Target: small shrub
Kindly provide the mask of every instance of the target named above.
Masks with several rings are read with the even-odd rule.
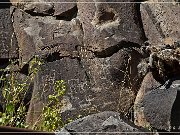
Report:
[[[64,96],[66,89],[65,82],[63,80],[59,80],[55,82],[54,87],[54,94],[48,96],[48,101],[47,106],[46,104],[43,108],[42,117],[42,122],[40,126],[40,129],[44,131],[55,131],[58,127],[62,127],[64,126],[64,122],[62,120],[61,113],[60,113],[62,105],[63,106],[61,102],[63,96]]]
[[[25,123],[26,110],[26,106],[23,101],[23,97],[25,96],[26,92],[29,87],[29,85],[26,80],[22,83],[20,83],[16,80],[14,79],[15,73],[13,72],[11,72],[9,78],[7,77],[2,76],[1,79],[0,78],[3,87],[2,88],[2,98],[3,108],[3,112],[0,112],[0,125],[3,126],[10,126],[14,127],[25,128],[27,127]]]
[[[3,110],[0,114],[0,125],[3,126],[8,126],[22,128],[28,128],[28,126],[25,121],[25,120],[27,113],[27,104],[25,104],[23,100],[25,97],[27,91],[28,91],[30,84],[34,79],[35,76],[40,69],[40,67],[43,63],[43,61],[36,57],[30,61],[29,66],[29,72],[27,78],[21,82],[14,77],[18,74],[12,71],[11,70],[11,66],[12,68],[14,62],[11,61],[11,64],[2,72],[4,72],[0,79],[2,88],[2,92]],[[65,83],[63,80],[59,80],[54,83],[54,93],[48,96],[48,102],[43,108],[43,110],[40,119],[41,119],[41,123],[37,127],[36,123],[32,128],[32,129],[45,131],[54,131],[59,127],[63,127],[64,125],[60,112],[61,111],[61,107],[63,106],[61,102],[62,98],[65,93],[66,89]],[[7,72],[9,72],[9,76],[5,76]]]

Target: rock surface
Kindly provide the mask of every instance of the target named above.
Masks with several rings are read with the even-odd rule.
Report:
[[[12,20],[12,16],[10,8],[10,4],[6,4],[2,5],[1,3],[0,8],[0,58],[2,59],[7,58],[5,59],[12,58],[17,58],[18,56],[18,49],[16,35],[14,32],[13,24]]]
[[[172,44],[180,39],[180,29],[179,31],[180,24],[179,19],[180,21],[179,11],[180,13],[180,8],[178,4],[176,3],[175,5],[175,0],[169,0],[170,3],[166,4],[167,3],[162,3],[164,1],[160,0],[147,0],[149,1],[141,4],[141,12],[143,24],[145,32],[146,35],[152,45],[169,44],[171,45]],[[147,3],[149,2],[153,2],[151,3]],[[161,3],[157,3],[158,2],[159,2]]]
[[[68,124],[58,132],[55,134],[60,135],[64,135],[64,134],[68,135],[73,134],[81,135],[85,133],[88,135],[91,134],[99,135],[103,133],[104,134],[110,134],[114,135],[118,133],[119,134],[129,135],[130,134],[138,135],[142,134],[144,135],[149,134],[147,135],[152,134],[154,133],[145,133],[149,131],[147,130],[138,128],[136,126],[120,117],[120,114],[116,112],[106,111],[107,112],[103,112],[96,114],[90,115],[86,117],[78,119]]]
[[[149,72],[144,78],[142,82],[141,86],[137,94],[134,104],[134,110],[135,124],[142,127],[146,127],[150,126],[150,124],[147,120],[144,115],[144,105],[143,107],[142,103],[145,97],[146,93],[150,92],[151,91],[161,85],[159,82],[154,79],[152,72]]]
[[[114,4],[109,4],[101,3],[97,4],[93,2],[92,4],[81,3],[77,3],[77,6],[68,4],[63,8],[56,8],[56,6],[62,7],[61,3],[56,3],[55,10],[55,14],[51,16],[48,15],[44,16],[32,16],[32,11],[24,11],[17,9],[15,10],[14,15],[16,21],[14,25],[17,34],[17,38],[20,43],[19,45],[21,49],[20,54],[21,62],[20,60],[21,67],[28,63],[32,58],[35,55],[44,59],[46,64],[41,67],[43,71],[38,73],[33,90],[34,95],[39,95],[37,100],[32,99],[27,118],[27,122],[33,124],[35,119],[36,121],[39,116],[42,108],[42,104],[47,102],[45,97],[53,91],[48,86],[43,93],[41,84],[46,84],[48,81],[51,88],[54,82],[62,78],[67,84],[68,90],[64,97],[69,103],[63,107],[67,109],[63,113],[64,121],[69,117],[73,119],[80,114],[85,115],[108,110],[114,111],[118,110],[127,113],[132,106],[138,86],[137,65],[142,56],[135,48],[139,48],[144,41],[143,32],[140,26],[140,22],[135,22],[138,20],[138,16],[136,12],[136,4],[120,4],[121,8],[120,8]],[[70,15],[69,12],[73,12],[75,14],[69,18],[62,14]],[[75,8],[77,8],[75,11],[71,11]],[[95,11],[93,7],[97,8]],[[125,8],[130,7],[128,10]],[[129,24],[132,27],[128,27]],[[110,15],[111,18],[107,17]],[[125,83],[120,83],[124,81]]]
[[[108,0],[104,0],[103,3],[95,3],[97,2],[101,2],[101,0],[96,0],[92,3],[78,3],[77,5],[78,7],[79,17],[82,24],[84,34],[84,38],[83,42],[85,47],[89,50],[96,52],[99,57],[108,57],[109,53],[114,53],[109,51],[109,50],[117,47],[118,45],[121,49],[122,46],[128,47],[128,43],[127,45],[122,44],[125,42],[129,42],[133,43],[132,46],[137,44],[141,45],[143,42],[144,35],[140,25],[138,13],[137,8],[137,4],[131,3],[127,3],[113,4],[113,2],[117,2],[116,0],[112,0],[111,3],[105,3],[109,1]],[[132,2],[135,0],[129,0],[126,2]],[[93,2],[90,0],[86,0],[86,2]],[[83,2],[83,0],[78,0],[78,2]]]
[[[172,126],[171,118],[172,116],[172,111],[173,105],[177,96],[177,91],[179,91],[180,80],[175,80],[171,81],[172,80],[168,81],[163,85],[155,88],[151,88],[150,90],[145,93],[141,100],[139,100],[138,104],[135,105],[140,105],[136,108],[140,109],[135,113],[137,113],[136,115],[140,117],[136,119],[140,122],[138,124],[139,126],[143,126],[143,127],[151,125],[153,127],[157,129],[170,131]]]
[[[64,0],[56,0],[52,1],[48,0],[3,0],[11,3],[0,5],[0,65],[0,69],[5,69],[12,58],[17,61],[11,70],[27,76],[31,74],[30,67],[34,58],[41,59],[43,62],[32,84],[27,100],[32,96],[26,120],[30,127],[36,123],[42,111],[43,106],[46,105],[48,95],[54,93],[54,83],[59,80],[65,80],[68,89],[62,99],[63,106],[61,112],[64,122],[69,118],[74,119],[79,115],[85,116],[96,113],[106,111],[117,111],[132,119],[134,111],[136,125],[146,127],[151,127],[166,130],[179,130],[179,96],[178,87],[174,88],[170,87],[160,87],[165,81],[180,75],[179,68],[180,64],[179,25],[179,4],[174,2],[176,0],[169,0],[173,3],[163,3],[167,0],[150,0],[140,3],[134,3],[136,0],[129,0],[125,2],[122,0],[70,0],[68,2]],[[112,112],[106,115],[107,116],[100,122],[107,126],[111,123],[106,131],[119,131],[124,130],[117,117]],[[101,128],[96,131],[102,131],[105,129]],[[109,116],[112,113],[113,117]],[[131,130],[135,129],[130,127]]]

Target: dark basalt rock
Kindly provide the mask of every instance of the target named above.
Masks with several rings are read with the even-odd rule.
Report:
[[[146,93],[145,94],[143,99],[142,100],[141,104],[139,104],[143,109],[144,119],[153,127],[157,129],[169,131],[171,130],[172,125],[177,125],[177,122],[173,121],[172,120],[171,122],[172,116],[174,121],[175,116],[174,113],[175,113],[175,109],[174,107],[176,106],[176,109],[178,109],[177,104],[177,102],[174,106],[177,95],[177,91],[179,91],[180,89],[179,84],[180,86],[180,82],[179,80],[175,80],[171,81],[172,80],[168,81],[162,86],[160,86],[151,90]],[[177,114],[177,111],[176,112]]]
[[[139,128],[133,124],[129,122],[128,122],[123,118],[121,117],[119,113],[115,112],[107,111],[105,112],[103,112],[95,114],[90,115],[83,118],[78,119],[68,124],[58,132],[57,131],[56,135],[64,135],[64,134],[68,135],[72,134],[81,135],[85,134],[89,135],[92,134],[96,135],[105,134],[109,134],[114,135],[118,133],[118,134],[129,135],[133,133],[135,135],[144,135],[148,134],[149,135],[153,135],[153,133],[145,133],[149,131],[142,128]]]
[[[18,47],[17,43],[16,34],[14,32],[13,25],[12,21],[13,21],[11,12],[10,8],[10,4],[6,3],[7,4],[1,4],[0,7],[0,58],[17,58],[18,56]],[[5,1],[3,2],[7,2],[9,1]]]

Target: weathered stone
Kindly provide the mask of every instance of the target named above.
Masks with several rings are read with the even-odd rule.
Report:
[[[141,45],[144,41],[144,39],[139,20],[140,20],[137,12],[137,5],[133,3],[123,3],[117,4],[112,2],[117,2],[116,0],[110,1],[113,3],[104,3],[106,2],[110,2],[106,0],[94,0],[96,1],[89,0],[83,1],[85,0],[78,0],[79,3],[77,3],[79,16],[80,20],[81,21],[84,33],[84,45],[87,49],[92,51],[95,52],[103,53],[102,51],[110,49],[111,47],[120,46],[124,46],[123,41],[135,43]],[[127,2],[132,2],[135,0],[130,0]],[[82,2],[89,2],[87,3],[80,3]]]
[[[33,16],[49,16],[51,15],[55,17],[59,20],[71,20],[71,19],[76,17],[77,13],[77,7],[76,0],[60,0],[62,1],[56,0],[53,1],[49,0],[15,0],[10,0],[12,4],[13,5],[25,11]]]
[[[18,56],[18,49],[16,35],[14,32],[13,26],[12,23],[12,16],[10,12],[10,4],[1,4],[0,7],[0,58],[17,58]]]
[[[179,80],[172,81],[172,83],[170,79],[170,81],[167,81],[164,85],[153,89],[154,88],[152,88],[144,94],[143,98],[139,100],[138,102],[139,107],[137,107],[142,109],[140,110],[136,110],[139,117],[137,117],[138,125],[145,127],[145,126],[149,126],[153,127],[157,129],[170,131],[171,129],[171,119],[172,115],[171,114],[173,105],[177,95],[177,91],[179,91]],[[141,100],[141,105],[139,101]],[[137,106],[137,103],[136,104]]]
[[[31,1],[27,0],[10,0],[12,4],[13,5],[27,12],[32,15],[42,16],[47,15],[52,15],[54,11],[53,10],[53,3],[47,2],[47,0],[29,0]]]
[[[117,10],[120,8],[114,4],[104,4],[113,8],[115,8],[111,10],[117,12],[117,16],[122,17],[125,22],[118,22],[117,26],[114,26],[114,22],[112,22],[113,26],[108,24],[109,25],[103,24],[109,31],[116,31],[114,37],[119,41],[114,44],[114,41],[110,39],[106,42],[103,37],[96,37],[92,39],[93,35],[106,36],[107,32],[101,33],[98,34],[96,26],[88,22],[87,27],[82,20],[90,20],[88,15],[85,19],[85,15],[82,11],[86,13],[88,8],[93,11],[92,4],[79,3],[78,10],[80,15],[70,21],[54,20],[50,17],[28,17],[24,15],[25,20],[23,28],[25,29],[27,34],[30,33],[35,35],[29,35],[33,38],[36,54],[41,55],[47,55],[46,61],[49,62],[43,68],[48,71],[38,73],[34,88],[34,95],[38,95],[38,99],[32,99],[27,119],[27,123],[34,124],[42,110],[43,103],[47,103],[47,98],[43,98],[36,93],[42,93],[47,96],[51,91],[53,83],[51,83],[51,87],[47,87],[47,91],[43,92],[43,86],[46,80],[42,79],[44,75],[47,80],[52,81],[51,72],[49,71],[53,71],[56,77],[54,80],[61,78],[67,82],[68,86],[67,92],[62,102],[66,103],[63,109],[62,115],[65,121],[69,117],[73,119],[77,117],[79,114],[83,116],[101,111],[111,110],[112,111],[120,111],[128,114],[130,109],[132,106],[138,86],[137,66],[142,56],[133,48],[139,48],[141,43],[143,42],[143,36],[139,24],[128,20],[124,14],[129,14],[131,19],[137,18],[135,4],[127,10],[128,4],[123,6],[121,10]],[[119,26],[126,27],[124,30],[127,40],[122,40],[118,37],[121,30]],[[97,48],[101,48],[101,51],[94,50],[90,49],[87,43],[97,47]],[[132,31],[126,32],[128,25],[132,25]],[[90,26],[95,30],[93,32],[85,29]],[[103,49],[101,45],[107,46]],[[57,27],[55,32],[53,27]],[[80,22],[77,20],[80,16]],[[87,36],[92,38],[88,40]],[[25,26],[30,23],[32,25]],[[55,33],[53,37],[51,33]],[[83,26],[81,29],[81,22]],[[97,40],[97,43],[93,42]],[[76,75],[80,73],[80,76]],[[74,94],[75,91],[78,94]],[[110,22],[108,21],[104,23]],[[38,45],[38,41],[40,41]]]
[[[164,43],[167,44],[167,43],[171,45],[172,44],[176,41],[178,41],[180,37],[180,29],[179,31],[180,23],[179,21],[180,19],[179,13],[180,11],[179,5],[175,4],[174,5],[174,0],[169,0],[173,3],[163,3],[162,4],[162,0],[150,0],[147,2],[145,2],[141,4],[141,12],[143,24],[145,32],[146,35],[152,45],[159,45]],[[148,2],[152,2],[153,3],[148,3]],[[161,3],[157,3],[157,2],[161,2]]]
[[[88,75],[90,82],[92,91],[95,93],[94,97],[96,98],[95,102],[99,103],[103,101],[104,103],[105,104],[98,107],[100,111],[103,111],[107,109],[110,110],[114,111],[118,110],[127,114],[132,105],[135,97],[135,92],[137,91],[139,82],[137,74],[137,65],[141,58],[141,56],[137,51],[129,49],[122,49],[115,53],[109,57],[101,58],[93,57],[95,58],[90,58],[86,57],[89,56],[88,51],[84,50],[81,50],[81,55],[82,59],[81,60]]]
[[[139,56],[135,50],[130,50],[128,54],[125,50],[119,52],[108,58],[77,59],[65,58],[55,61],[46,63],[39,72],[35,81],[34,88],[33,97],[36,95],[38,98],[32,99],[27,119],[27,122],[31,124],[35,122],[41,113],[43,104],[47,102],[47,95],[53,91],[53,86],[55,81],[61,79],[67,81],[67,92],[63,99],[64,105],[62,109],[62,116],[65,121],[69,118],[73,119],[80,115],[85,116],[90,114],[107,110],[111,110],[114,111],[118,110],[127,113],[132,105],[135,97],[135,91],[137,90],[137,86],[138,82],[133,79],[137,77],[136,76],[137,69],[129,71],[131,66],[135,67],[139,61],[135,61],[134,58],[137,60],[138,59],[132,56]],[[129,81],[129,83],[121,83],[124,82]],[[118,59],[122,57],[122,60]],[[49,59],[51,59],[50,56],[49,54]],[[127,58],[129,60],[127,63]]]
[[[176,98],[173,105],[171,112],[171,122],[170,120],[171,124],[170,122],[171,126],[171,131],[173,132],[174,131],[178,131],[179,133],[180,129],[180,114],[179,116],[180,112],[180,103],[179,105],[180,101],[180,93],[179,89],[178,89]],[[180,82],[177,84],[180,85]]]
[[[16,21],[14,23],[15,30],[17,34],[17,38],[19,43],[20,51],[20,63],[22,68],[24,64],[28,63],[31,58],[35,55],[42,56],[48,56],[49,54],[56,53],[60,55],[58,56],[65,57],[77,57],[77,54],[76,47],[81,44],[81,28],[80,23],[78,19],[74,19],[71,21],[63,21],[56,20],[52,17],[33,17],[24,12],[23,12],[18,9],[14,11],[14,17]]]
[[[68,124],[58,132],[55,134],[60,135],[68,134],[66,135],[75,134],[80,135],[84,134],[84,133],[88,135],[91,134],[99,135],[103,133],[104,134],[111,134],[113,135],[118,133],[121,134],[128,135],[133,133],[134,135],[139,134],[137,135],[144,134],[142,135],[150,134],[154,134],[152,133],[145,133],[149,131],[144,129],[141,128],[141,129],[137,127],[123,118],[121,118],[120,114],[115,112],[107,111],[108,112],[104,112],[91,115],[88,116],[74,121]],[[137,132],[139,133],[136,133]]]
[[[88,86],[88,82],[85,71],[81,66],[78,59],[73,59],[66,57],[68,58],[63,58],[59,60],[51,62],[49,62],[43,65],[42,66],[35,79],[34,84],[34,88],[31,103],[29,110],[29,112],[27,118],[27,122],[29,125],[33,125],[37,120],[42,112],[42,109],[44,105],[48,102],[48,98],[47,98],[49,94],[53,94],[55,82],[58,80],[63,80],[66,82],[67,90],[62,102],[64,103],[64,105],[61,111],[61,113],[66,112],[66,115],[63,115],[64,119],[66,119],[70,117],[76,117],[81,114],[83,115],[82,110],[85,109],[93,107],[93,106],[90,102],[90,98],[93,98],[89,90]]]
[[[144,115],[144,107],[142,106],[142,102],[144,99],[145,94],[155,88],[161,85],[160,83],[155,80],[152,74],[152,72],[149,72],[144,78],[142,82],[141,86],[137,94],[134,104],[134,116],[135,118],[134,123],[139,126],[144,127],[148,127],[150,125],[147,121]]]

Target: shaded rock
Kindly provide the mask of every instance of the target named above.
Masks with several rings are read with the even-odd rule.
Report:
[[[171,131],[178,131],[179,133],[180,129],[180,114],[179,116],[180,112],[180,103],[179,105],[180,101],[180,92],[178,88],[177,93],[177,95],[172,108],[171,113],[171,124],[170,122],[171,126]],[[177,85],[180,85],[180,82],[174,86],[177,87]]]
[[[132,105],[135,97],[134,91],[136,90],[138,82],[133,80],[136,76],[137,69],[133,69],[130,74],[128,66],[134,66],[137,64],[133,59],[134,55],[138,56],[136,51],[131,50],[132,52],[127,53],[122,51],[115,54],[109,58],[101,58],[85,59],[73,58],[65,57],[55,61],[49,62],[42,66],[41,70],[39,71],[35,80],[33,93],[33,97],[35,96],[39,98],[32,98],[30,107],[27,119],[27,122],[31,124],[37,121],[37,119],[41,113],[43,105],[47,103],[47,98],[49,94],[53,92],[54,81],[62,79],[67,83],[67,91],[65,95],[62,100],[64,104],[62,111],[63,120],[65,121],[69,118],[73,119],[80,115],[84,116],[90,114],[100,112],[106,110],[110,110],[114,111],[118,110],[128,114],[129,109]],[[127,79],[130,83],[125,83],[122,87],[122,81],[126,81]],[[132,59],[128,63],[126,60],[131,56]],[[118,69],[128,70],[123,72]],[[131,84],[132,88],[127,87]],[[126,58],[121,60],[118,58]],[[127,67],[123,67],[124,65],[128,65]]]
[[[162,3],[162,1],[163,0],[150,0],[147,2],[151,2],[153,3],[148,3],[146,2],[141,4],[141,14],[144,28],[145,32],[146,35],[152,45],[156,45],[165,43],[166,44],[173,44],[174,42],[179,40],[180,36],[180,32],[179,30],[180,24],[179,19],[180,21],[180,17],[179,15],[180,9],[178,4],[174,4],[175,0],[171,0],[172,3]],[[157,2],[161,2],[161,3],[155,3]]]
[[[104,134],[121,134],[126,134],[124,135],[132,134],[132,133],[136,135],[137,134],[146,134],[147,130],[143,129],[141,129],[137,127],[123,118],[121,118],[119,113],[108,111],[104,112],[91,115],[85,117],[74,121],[68,124],[62,129],[58,132],[56,134],[58,135],[67,134],[74,134],[81,135],[85,133],[86,134],[92,134],[99,135],[103,133]],[[154,134],[152,133],[147,133],[150,134]]]
[[[96,98],[95,102],[100,103],[104,100],[104,105],[102,105],[98,107],[100,111],[106,110],[106,109],[114,111],[118,110],[125,113],[128,113],[129,109],[132,105],[134,101],[135,96],[135,92],[137,91],[139,80],[138,81],[137,70],[137,65],[141,58],[141,55],[136,51],[132,49],[122,49],[115,53],[109,57],[103,58],[99,58],[95,57],[93,58],[89,58],[86,56],[90,56],[86,50],[81,51],[82,63],[87,72],[93,93],[95,93],[94,97]]]
[[[145,120],[146,122],[147,120],[148,124],[157,129],[170,131],[171,130],[171,126],[172,108],[177,95],[177,91],[179,91],[179,80],[172,80],[168,81],[164,84],[164,85],[151,90],[145,94],[143,99],[142,100],[140,107],[143,108],[142,113],[143,116]]]
[[[71,19],[76,17],[77,13],[77,7],[76,0],[67,0],[69,1],[64,0],[58,1],[60,0],[49,1],[51,0],[30,0],[32,1],[24,0],[10,0],[13,6],[19,7],[18,8],[23,10],[33,16],[53,16],[57,18],[55,19],[62,20],[68,20],[70,21]]]
[[[58,1],[60,0],[56,0],[52,2],[60,2],[58,3],[54,3],[54,17],[55,15],[57,19],[60,20],[71,20],[71,19],[76,17],[77,15],[78,10],[77,7],[76,0],[68,0],[68,2],[65,0],[61,0],[61,2]]]
[[[141,84],[141,86],[137,94],[134,104],[134,115],[135,119],[134,122],[135,124],[142,127],[146,127],[150,126],[149,122],[146,119],[144,115],[144,106],[142,106],[142,102],[144,99],[145,94],[161,85],[159,82],[154,79],[152,72],[149,72],[144,78]]]
[[[25,13],[18,10],[15,11],[15,15],[21,14],[17,19],[17,24],[21,23],[20,27],[16,25],[17,33],[20,33],[19,27],[32,39],[35,52],[31,54],[42,56],[45,60],[46,64],[42,66],[42,70],[38,72],[34,85],[33,95],[39,97],[35,99],[32,98],[28,114],[27,121],[31,125],[36,122],[42,110],[43,104],[47,103],[47,97],[53,90],[53,85],[56,80],[63,79],[67,84],[67,92],[61,101],[65,104],[62,110],[63,121],[69,118],[75,119],[79,115],[85,116],[89,114],[95,113],[108,110],[115,111],[120,111],[127,114],[132,106],[138,86],[139,82],[137,74],[137,65],[142,57],[136,49],[142,45],[138,45],[143,42],[143,34],[138,23],[132,23],[132,31],[125,33],[127,40],[118,39],[119,33],[122,29],[118,27],[119,25],[124,26],[124,33],[128,27],[130,21],[121,13],[133,15],[129,18],[133,19],[137,17],[135,5],[127,9],[128,5],[124,5],[120,11],[118,6],[114,6],[117,4],[108,4],[104,7],[100,3],[100,7],[105,8],[109,6],[108,13],[112,5],[112,12],[117,12],[117,16],[125,18],[124,22],[118,22],[118,26],[114,28],[114,22],[112,22],[113,25],[107,25],[103,22],[108,30],[116,33],[115,37],[118,41],[118,44],[114,44],[111,40],[106,41],[104,37],[107,33],[99,33],[95,30],[93,32],[85,29],[91,25],[92,29],[97,29],[95,25],[92,25],[89,21],[87,24],[83,22],[89,20],[90,15],[86,17],[84,13],[86,13],[88,8],[93,12],[92,4],[78,3],[78,16],[70,21],[58,20],[52,19],[55,17],[32,17]],[[88,44],[91,44],[97,48],[101,48],[100,52],[90,49]],[[22,57],[26,64],[30,58],[25,55]],[[98,37],[92,39],[94,33],[103,37],[104,38]],[[22,47],[28,48],[28,46],[22,44]],[[102,48],[100,47],[104,45],[107,47]],[[91,39],[86,38],[86,36],[91,37]],[[101,9],[97,8],[98,12]],[[27,52],[23,51],[26,55]],[[43,86],[46,84],[45,89]],[[93,41],[99,41],[96,43]]]
[[[16,34],[14,32],[12,21],[12,16],[10,12],[11,11],[10,8],[10,4],[1,4],[0,7],[0,58],[17,58],[18,56],[18,47],[17,43]]]

